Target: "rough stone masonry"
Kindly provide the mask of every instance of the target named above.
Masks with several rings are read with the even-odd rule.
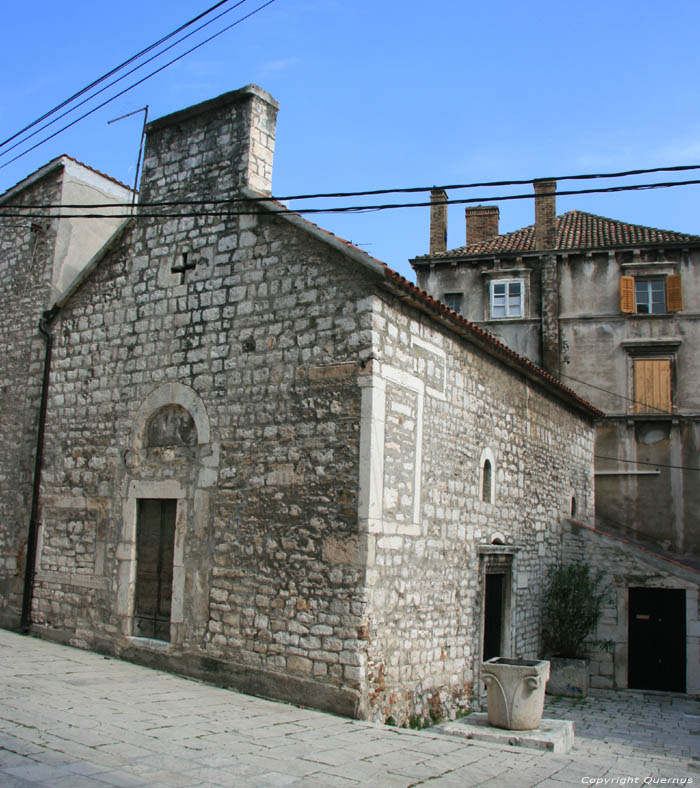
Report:
[[[485,577],[495,572],[503,577],[503,600],[496,624],[502,655],[538,655],[541,595],[547,571],[561,554],[562,527],[575,497],[581,520],[593,517],[592,422],[597,412],[562,386],[359,250],[261,197],[270,194],[277,103],[262,89],[251,86],[153,122],[149,127],[139,211],[59,300],[46,430],[41,543],[33,608],[34,630],[47,637],[262,694],[362,718],[403,723],[454,716],[477,696],[485,625]],[[149,201],[238,199],[193,217],[149,218]]]

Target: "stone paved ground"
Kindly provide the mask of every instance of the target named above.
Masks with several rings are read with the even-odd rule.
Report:
[[[606,785],[642,785],[644,778],[675,780],[675,784],[700,784],[697,743],[700,739],[700,709],[696,700],[668,696],[597,692],[584,702],[555,701],[546,714],[576,719],[578,744],[571,754],[561,755],[452,739],[433,730],[416,732],[356,721],[247,696],[85,652],[0,630],[0,787],[5,788],[102,788],[106,786],[162,788],[256,788],[264,786],[407,788],[420,785],[429,788],[521,788],[594,784],[594,779],[607,779]]]

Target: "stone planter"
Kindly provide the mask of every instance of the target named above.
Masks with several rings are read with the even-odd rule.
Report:
[[[545,686],[549,675],[550,663],[545,660],[527,660],[496,657],[482,663],[482,679],[487,687],[487,703],[488,721],[491,726],[512,730],[532,730],[539,726],[543,711]]]
[[[557,695],[571,697],[587,697],[589,685],[589,664],[587,659],[577,659],[558,657],[548,657],[551,664],[550,678],[545,691],[551,695]]]

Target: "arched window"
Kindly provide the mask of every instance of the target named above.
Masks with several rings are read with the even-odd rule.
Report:
[[[483,464],[482,481],[482,500],[485,502],[492,503],[492,467],[490,459],[486,459]]]
[[[492,504],[495,502],[495,471],[496,465],[493,453],[490,448],[486,448],[481,452],[480,463],[480,491],[481,501]]]
[[[571,502],[571,506],[570,510],[572,519],[573,518],[575,518],[577,514],[577,504],[576,497],[572,495]]]

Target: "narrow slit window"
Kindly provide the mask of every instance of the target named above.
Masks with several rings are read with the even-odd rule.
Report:
[[[482,500],[488,503],[492,503],[492,466],[490,460],[486,459],[483,465],[482,482]]]

